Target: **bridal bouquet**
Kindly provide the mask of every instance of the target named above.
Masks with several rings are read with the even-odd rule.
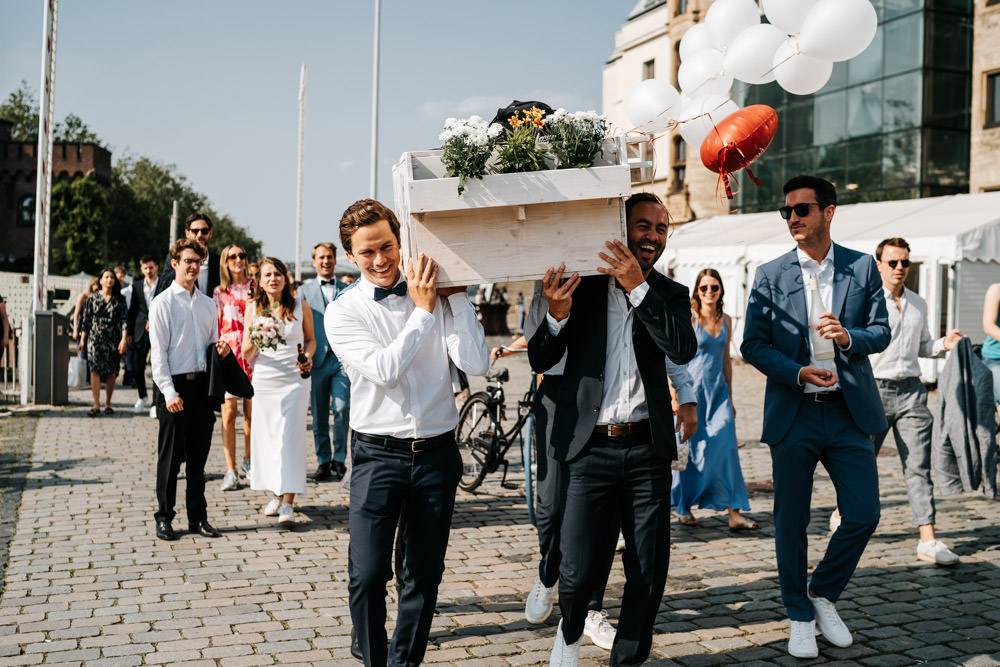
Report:
[[[270,309],[263,309],[254,319],[250,329],[251,340],[258,349],[262,350],[266,349],[277,350],[278,346],[285,343],[285,321],[274,316]]]

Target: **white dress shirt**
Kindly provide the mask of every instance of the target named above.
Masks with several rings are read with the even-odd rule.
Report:
[[[167,401],[179,396],[172,381],[172,375],[206,371],[206,350],[208,345],[218,340],[218,316],[214,301],[196,288],[192,294],[175,281],[152,302],[149,311],[149,329],[151,352],[152,379]]]
[[[875,377],[879,379],[896,380],[919,377],[921,373],[918,357],[932,358],[945,356],[944,338],[933,340],[930,336],[927,317],[927,308],[925,300],[917,294],[904,287],[898,309],[890,289],[884,289],[891,335],[889,346],[883,352],[870,355],[869,357]]]
[[[326,304],[330,303],[335,299],[337,292],[335,281],[335,277],[331,277],[329,284],[323,284],[323,278],[317,277],[316,279]]]
[[[809,257],[801,248],[797,248],[797,253],[805,289],[807,313],[807,324],[812,315],[809,311],[811,307],[812,299],[809,287],[811,276],[817,276],[820,300],[823,305],[823,312],[832,312],[834,264],[834,247],[832,243],[822,262],[817,262]],[[820,361],[816,360],[810,343],[810,365],[837,373],[835,359]],[[829,387],[820,387],[806,382],[803,389],[804,393],[813,393],[833,391],[840,389],[839,382]],[[849,349],[850,345],[843,349]]]
[[[133,284],[129,284],[129,285],[121,289],[121,294],[125,301],[127,310],[129,307],[130,309],[133,288]]]
[[[453,430],[458,423],[448,359],[468,375],[484,375],[489,367],[489,354],[483,330],[465,292],[438,298],[433,313],[416,307],[409,295],[390,295],[379,301],[374,300],[374,285],[362,276],[356,285],[327,306],[324,317],[324,327],[331,348],[346,369],[351,383],[350,427],[356,432],[403,438],[431,437]]]
[[[206,291],[208,282],[209,264],[209,257],[208,252],[202,262],[197,280],[197,289],[204,294]]]
[[[156,282],[155,278],[152,283],[144,279],[142,284],[143,286],[143,292],[147,309],[147,313],[149,308],[154,294],[153,293],[155,286]]]

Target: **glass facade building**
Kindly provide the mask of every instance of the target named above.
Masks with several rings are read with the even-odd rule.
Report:
[[[787,93],[775,83],[745,87],[737,80],[732,91],[740,105],[766,104],[776,109],[779,119],[777,133],[766,153],[750,167],[764,184],[758,188],[742,173],[736,203],[743,213],[773,209],[783,198],[781,187],[789,177],[802,173],[817,174],[837,184],[839,203],[905,199],[968,192],[970,155],[970,112],[973,18],[973,0],[872,0],[880,20],[874,40],[862,54],[848,61],[835,63],[831,79],[814,95],[800,96]]]

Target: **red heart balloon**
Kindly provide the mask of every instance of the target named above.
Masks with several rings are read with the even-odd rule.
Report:
[[[733,199],[728,175],[742,168],[747,168],[748,174],[758,186],[762,184],[747,167],[766,150],[773,138],[777,128],[778,118],[774,109],[766,105],[752,105],[735,112],[716,124],[703,141],[700,152],[703,164],[709,169],[719,174],[725,185],[728,198]]]

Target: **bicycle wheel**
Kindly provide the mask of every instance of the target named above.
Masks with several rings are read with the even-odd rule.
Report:
[[[459,422],[455,432],[456,440],[462,458],[463,468],[459,487],[468,492],[474,491],[482,482],[487,472],[487,462],[494,447],[497,435],[489,407],[489,395],[484,392],[478,392],[470,397],[463,406],[459,415]]]
[[[524,473],[524,485],[529,522],[534,526],[536,523],[534,487],[534,472],[532,464],[534,456],[533,448],[534,446],[534,428],[535,418],[533,414],[529,414],[526,419],[523,427],[522,436],[522,457]]]

